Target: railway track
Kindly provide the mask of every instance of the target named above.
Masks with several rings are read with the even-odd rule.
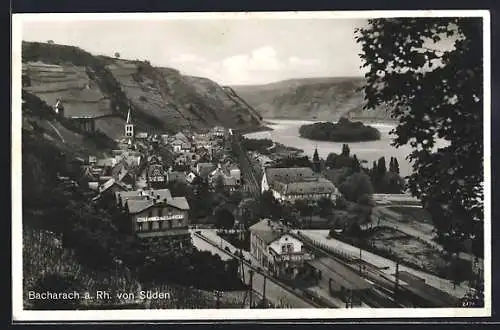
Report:
[[[237,132],[232,133],[232,145],[233,151],[238,157],[244,178],[247,192],[253,197],[258,197],[260,194],[260,181],[258,178],[259,176],[254,167],[247,153],[244,149],[241,144],[241,135]]]
[[[373,307],[384,307],[388,308],[399,307],[454,307],[452,299],[442,296],[450,296],[438,290],[416,280],[410,281],[400,279],[398,286],[396,281],[377,267],[362,259],[346,259],[345,256],[338,256],[329,251],[317,246],[305,236],[301,235],[296,235],[307,246],[317,253],[342,263],[348,268],[358,272],[361,277],[375,285],[375,290],[366,297],[368,305],[373,305]],[[382,306],[377,305],[382,304]]]

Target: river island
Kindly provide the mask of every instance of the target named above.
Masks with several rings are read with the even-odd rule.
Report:
[[[339,142],[358,142],[380,140],[381,136],[380,131],[376,128],[368,125],[364,125],[362,122],[356,121],[351,121],[346,118],[341,118],[337,123],[329,122],[318,122],[311,124],[302,125],[299,130],[300,136],[311,140]]]

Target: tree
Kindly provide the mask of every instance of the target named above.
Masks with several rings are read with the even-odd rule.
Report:
[[[370,179],[367,175],[361,172],[353,174],[346,179],[339,187],[339,191],[345,196],[345,198],[351,201],[357,202],[360,197],[365,194],[369,195],[373,194],[374,189]]]
[[[394,171],[396,174],[400,174],[400,170],[399,165],[397,158],[394,157],[393,165],[394,167]]]
[[[343,144],[342,149],[341,155],[343,156],[347,156],[347,158],[350,154],[350,149],[348,145],[349,144]]]
[[[318,173],[321,171],[320,165],[320,161],[317,149],[316,147],[313,156],[313,164],[314,170],[317,174]]]
[[[333,209],[334,205],[331,199],[326,197],[318,200],[317,204],[317,208],[313,211],[316,211],[318,215],[322,217],[326,217],[331,214]]]
[[[50,44],[54,44],[54,41],[52,40],[48,40],[47,43]]]
[[[224,179],[222,175],[218,175],[215,179],[214,186],[214,191],[221,194],[225,194],[226,192],[224,183]]]
[[[441,235],[446,234],[459,241],[472,237],[479,237],[477,230],[482,232],[485,228],[473,224],[482,222],[484,217],[483,174],[483,37],[481,18],[460,17],[456,18],[402,18],[369,20],[367,26],[356,30],[356,40],[361,44],[363,65],[368,71],[365,76],[367,80],[364,90],[367,109],[384,106],[391,112],[391,116],[399,121],[392,144],[397,147],[409,144],[413,150],[407,157],[413,164],[413,173],[408,178],[408,186],[412,194],[420,198],[430,213]],[[447,141],[447,146],[438,146],[436,137]],[[451,42],[451,46],[444,45]]]
[[[385,161],[385,157],[380,157],[377,164],[377,173],[381,176],[383,176],[387,171],[386,163]]]
[[[364,88],[366,104],[365,108],[372,109],[379,106],[388,107],[392,117],[398,119],[399,123],[394,132],[396,136],[392,144],[397,147],[408,144],[414,149],[408,157],[413,163],[414,173],[409,176],[409,190],[424,202],[437,204],[434,209],[449,225],[447,231],[451,231],[460,224],[453,224],[454,213],[467,214],[463,221],[470,222],[483,220],[483,81],[483,64],[482,23],[481,18],[406,18],[402,19],[370,19],[368,26],[357,30],[357,40],[362,46],[363,67],[368,68],[367,83]],[[434,150],[437,137],[448,141],[448,145]],[[452,47],[444,47],[443,40],[453,42]],[[473,234],[469,232],[464,237]]]
[[[356,155],[353,155],[352,170],[356,173],[361,171],[361,166],[359,161]]]
[[[224,230],[226,230],[230,229],[234,227],[234,222],[235,220],[233,214],[227,209],[223,207],[220,208],[215,211],[215,216],[217,223],[218,227]]]
[[[120,53],[119,52],[115,52],[114,54],[115,58],[119,59],[120,57]]]

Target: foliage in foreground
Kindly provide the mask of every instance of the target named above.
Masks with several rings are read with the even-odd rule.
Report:
[[[483,62],[482,27],[481,18],[398,18],[394,19],[373,19],[368,21],[368,26],[357,30],[357,40],[362,46],[363,67],[367,68],[367,83],[364,89],[367,110],[386,105],[394,118],[400,122],[394,131],[395,137],[393,144],[397,147],[409,144],[413,150],[408,157],[413,163],[414,173],[409,176],[409,187],[412,193],[422,200],[432,215],[439,234],[452,236],[459,240],[471,237],[482,240],[483,224]],[[435,149],[438,138],[447,140],[446,146]]]

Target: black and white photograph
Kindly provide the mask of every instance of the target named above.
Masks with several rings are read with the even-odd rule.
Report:
[[[430,11],[392,11],[61,14],[13,14],[12,19],[12,282],[13,319],[21,321],[151,320],[229,320],[445,317],[491,317],[490,18],[487,10]]]

